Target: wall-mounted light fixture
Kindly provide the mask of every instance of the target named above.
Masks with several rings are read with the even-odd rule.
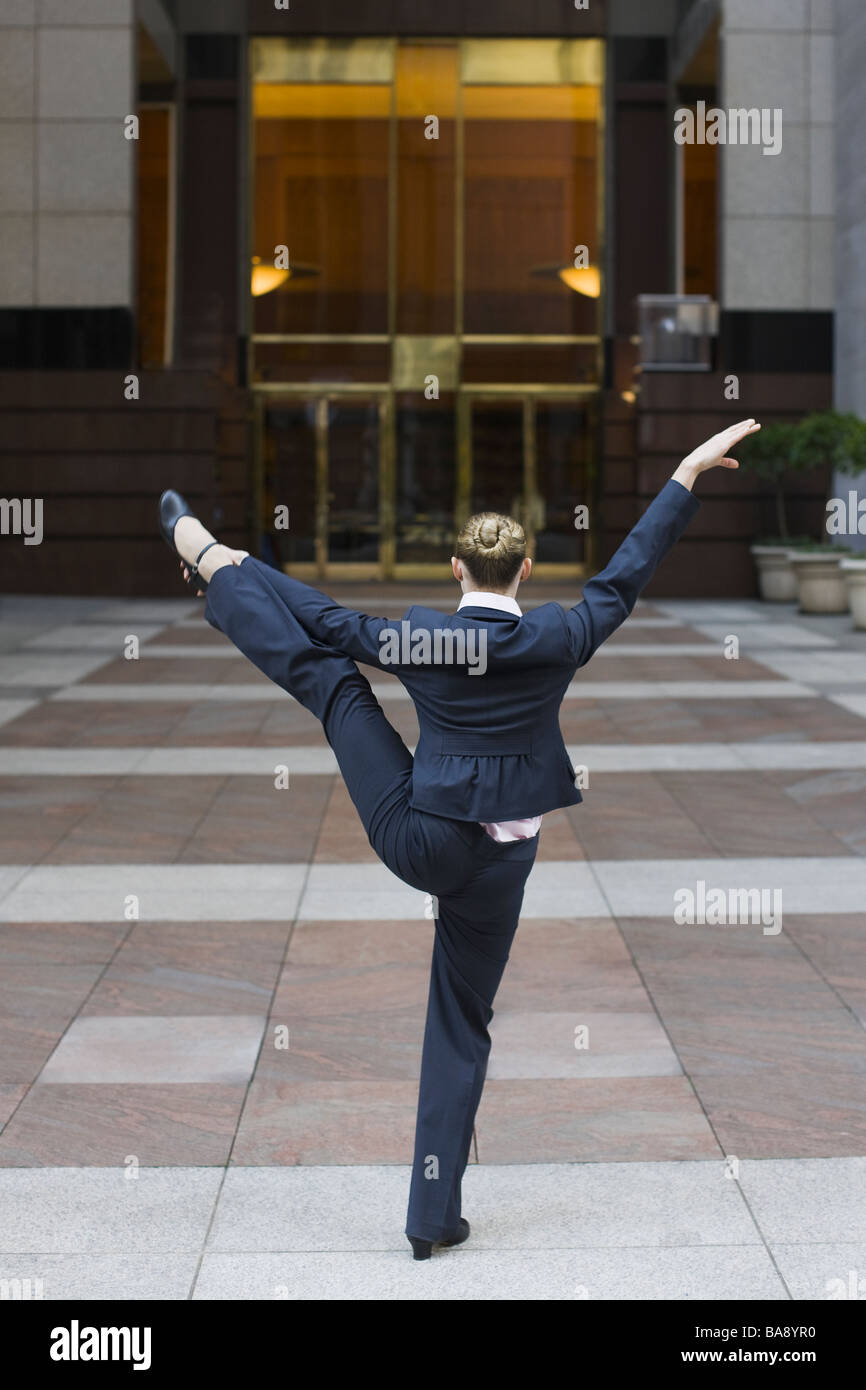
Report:
[[[530,273],[534,276],[546,278],[557,278],[570,289],[586,297],[596,299],[600,297],[601,289],[601,276],[598,266],[576,267],[572,264],[552,264],[533,267]]]
[[[290,280],[319,276],[322,272],[317,266],[294,263],[290,268],[279,268],[271,263],[263,263],[261,257],[255,255],[252,259],[251,282],[251,293],[253,297],[261,297],[274,291]]]

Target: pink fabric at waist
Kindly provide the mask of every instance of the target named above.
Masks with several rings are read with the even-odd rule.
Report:
[[[530,839],[538,834],[543,819],[539,816],[534,817],[497,823],[480,823],[488,834],[495,840],[501,842],[509,842]]]

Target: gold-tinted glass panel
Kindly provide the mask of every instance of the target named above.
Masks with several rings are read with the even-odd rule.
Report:
[[[458,97],[458,51],[456,45],[402,45],[397,52],[396,77],[397,133],[397,294],[396,331],[401,334],[427,335],[454,333],[455,323],[456,254],[455,221],[455,174]]]
[[[250,44],[252,73],[255,84],[286,83],[308,84],[315,83],[390,83],[393,77],[394,45],[386,40],[374,38],[284,38],[270,37],[253,39]]]
[[[683,289],[685,294],[710,294],[715,300],[718,288],[717,257],[719,146],[694,143],[681,147],[683,190],[683,234],[684,244]]]
[[[466,84],[543,85],[570,84],[600,86],[603,80],[604,60],[604,44],[599,40],[576,41],[553,39],[490,39],[465,40],[462,45],[462,79]]]
[[[139,110],[140,123],[137,174],[138,185],[139,233],[137,240],[137,272],[139,359],[142,366],[163,366],[168,359],[166,331],[170,277],[171,227],[171,167],[172,111],[167,108],[144,107]]]
[[[598,272],[601,260],[599,217],[599,89],[594,87],[497,86],[465,87],[465,235],[464,328],[467,333],[594,334],[599,332],[599,297],[572,290],[558,272],[574,265],[576,247],[586,247],[585,259]]]
[[[323,382],[348,384],[356,382],[386,382],[390,373],[391,348],[389,344],[339,343],[266,343],[256,344],[256,383],[276,382]]]
[[[513,383],[517,389],[522,383],[588,385],[598,381],[598,348],[596,344],[507,344],[466,344],[463,356],[463,379],[466,384]]]
[[[263,268],[274,268],[277,247],[288,247],[289,276],[254,297],[254,333],[353,333],[388,332],[388,281],[389,91],[374,85],[308,84],[302,87],[272,85],[255,87],[255,197],[253,253]]]

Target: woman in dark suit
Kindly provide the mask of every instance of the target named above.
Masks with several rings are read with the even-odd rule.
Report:
[[[717,466],[737,468],[728,450],[761,427],[750,419],[714,436],[684,459],[602,572],[584,586],[582,601],[569,611],[550,603],[522,616],[515,594],[531,570],[521,526],[512,519],[487,512],[469,519],[458,536],[451,569],[464,594],[454,616],[414,607],[399,626],[338,606],[327,596],[213,539],[175,491],[160,498],[160,526],[194,591],[207,594],[206,617],[267,675],[319,718],[375,853],[401,880],[433,897],[435,931],[406,1231],[416,1260],[428,1258],[434,1245],[453,1246],[467,1240],[470,1226],[461,1213],[461,1184],[487,1068],[493,1000],[506,965],[544,812],[581,801],[558,725],[558,706],[574,674],[631,612],[637,597],[699,507],[691,491],[699,474]],[[414,699],[421,731],[415,759],[386,719],[356,661],[395,671]]]

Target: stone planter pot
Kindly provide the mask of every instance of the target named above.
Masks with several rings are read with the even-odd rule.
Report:
[[[840,567],[843,555],[837,557],[826,553],[794,550],[789,552],[797,584],[800,610],[805,613],[826,614],[844,613],[848,611],[848,588]]]
[[[754,559],[757,570],[760,599],[769,602],[791,602],[797,599],[797,584],[790,558],[791,553],[785,546],[757,545],[750,546],[750,552]]]
[[[855,629],[866,630],[866,559],[856,559],[850,558],[841,560],[840,568],[843,579],[846,584],[850,610],[853,616]]]

